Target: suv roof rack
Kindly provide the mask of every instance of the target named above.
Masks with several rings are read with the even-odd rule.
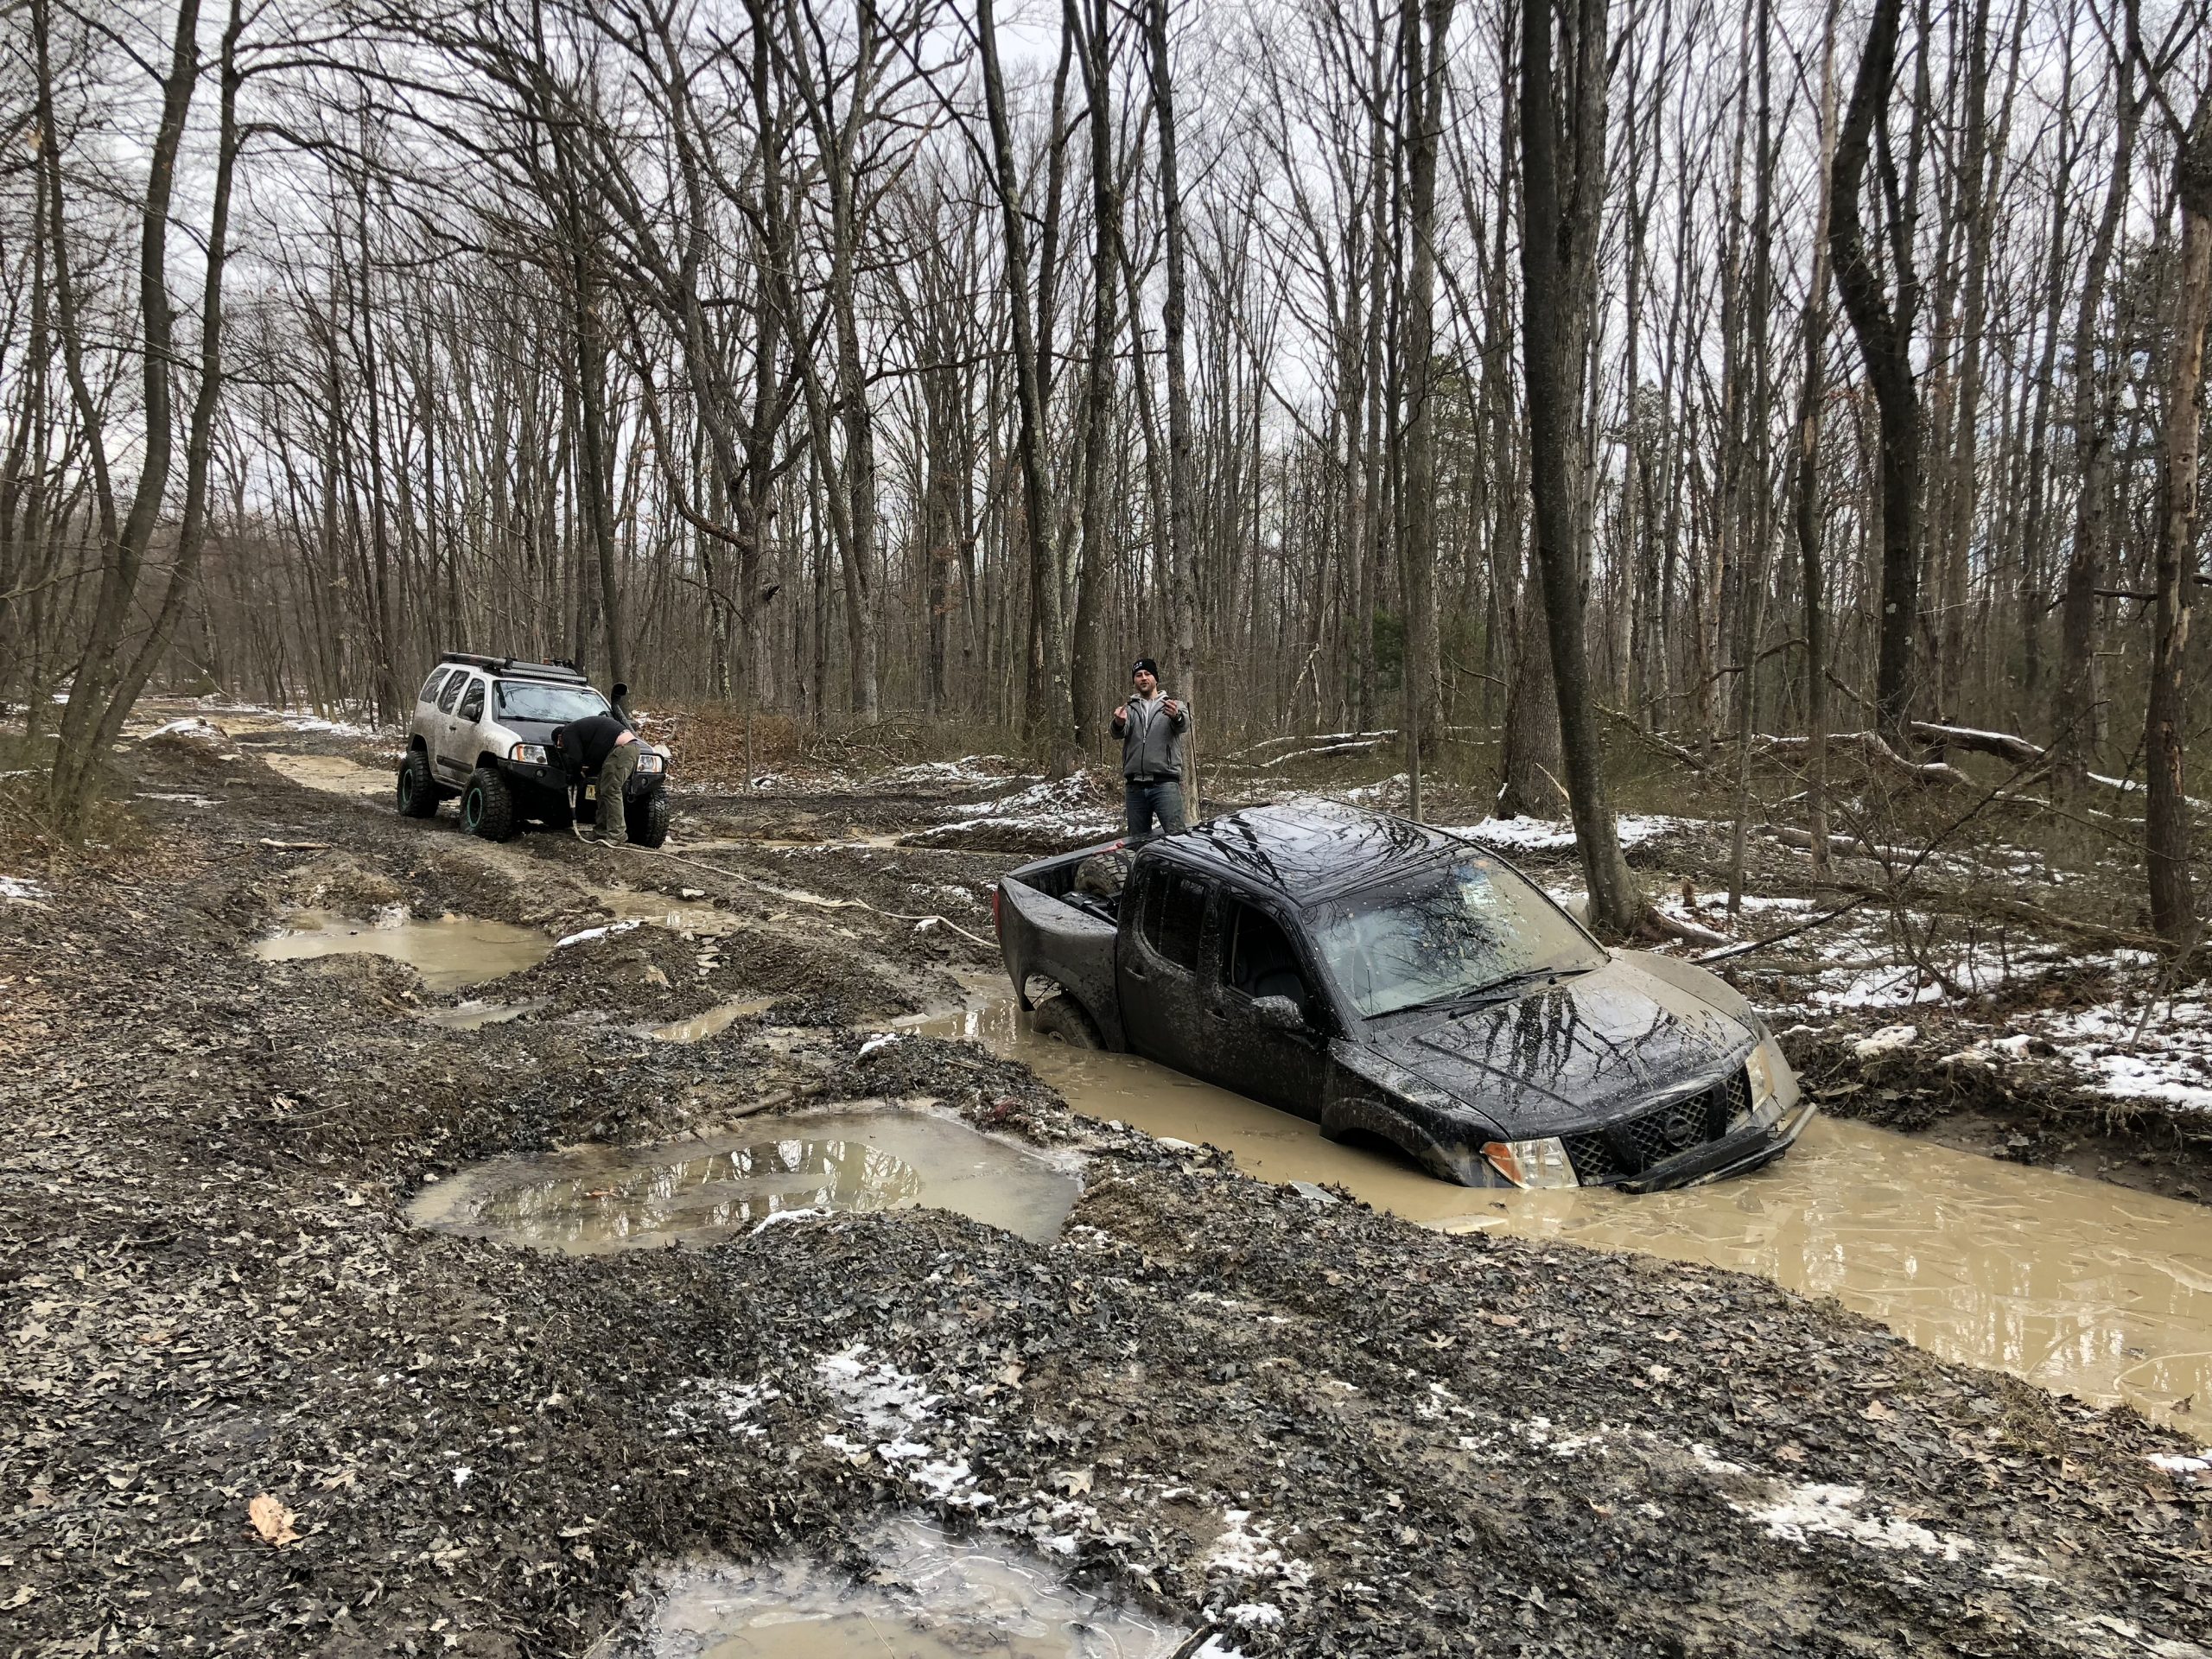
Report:
[[[456,652],[444,652],[439,658],[440,664],[461,664],[481,669],[493,673],[550,682],[588,685],[588,677],[574,662],[563,659],[547,662]]]

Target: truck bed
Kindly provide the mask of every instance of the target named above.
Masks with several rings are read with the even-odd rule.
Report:
[[[1115,974],[1120,895],[1077,887],[1078,875],[1086,859],[1120,853],[1121,843],[1115,841],[1020,867],[1001,880],[998,933],[1003,958],[1021,1007],[1031,1008],[1027,983],[1038,976],[1052,981],[1084,1007],[1109,1049],[1125,1049]]]

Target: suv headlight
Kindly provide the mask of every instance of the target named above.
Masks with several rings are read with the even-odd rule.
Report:
[[[543,745],[524,742],[518,742],[511,747],[508,756],[511,760],[518,762],[543,766],[549,763],[548,749]]]
[[[647,749],[639,755],[635,769],[639,773],[658,773],[665,771],[666,759],[659,753]]]
[[[1562,1188],[1580,1185],[1561,1141],[1558,1136],[1517,1141],[1487,1143],[1483,1148],[1485,1158],[1514,1185],[1524,1188]]]
[[[1768,1052],[1772,1039],[1769,1039],[1752,1049],[1745,1060],[1750,1094],[1751,1120],[1763,1127],[1770,1127],[1780,1116],[1780,1101],[1774,1073],[1774,1062]]]

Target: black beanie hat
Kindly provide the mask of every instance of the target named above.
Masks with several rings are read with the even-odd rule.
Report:
[[[1158,674],[1157,665],[1154,660],[1148,657],[1141,657],[1134,663],[1131,672],[1132,677],[1140,673],[1152,673],[1156,678]]]

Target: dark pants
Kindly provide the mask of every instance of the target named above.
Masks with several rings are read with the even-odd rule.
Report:
[[[626,843],[627,838],[624,798],[627,785],[634,771],[639,751],[635,743],[617,744],[603,764],[597,777],[596,830],[601,839]]]
[[[1179,781],[1173,779],[1148,785],[1131,779],[1125,781],[1125,809],[1128,834],[1134,837],[1151,835],[1155,817],[1162,833],[1180,833],[1186,828]]]

